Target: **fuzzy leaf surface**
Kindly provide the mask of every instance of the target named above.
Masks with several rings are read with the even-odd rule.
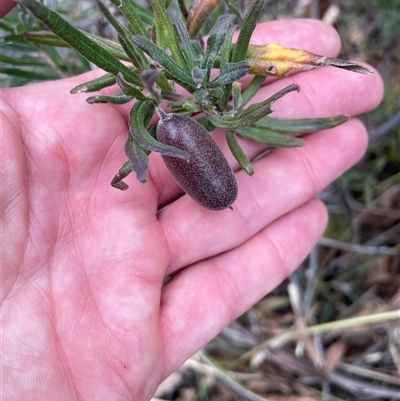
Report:
[[[163,39],[167,44],[176,62],[181,68],[185,67],[186,63],[181,51],[179,44],[178,38],[176,34],[171,21],[168,15],[165,4],[165,0],[149,0],[150,3],[154,11],[156,21],[157,31],[157,35],[163,35]]]
[[[130,84],[125,79],[121,73],[117,73],[116,81],[122,92],[127,95],[137,99],[140,100],[148,100],[146,96],[136,87]]]
[[[72,46],[58,36],[51,32],[45,31],[27,31],[23,33],[24,39],[28,41],[52,46],[61,47],[65,47],[72,48]],[[111,55],[120,60],[129,61],[131,60],[124,51],[121,45],[109,40],[91,34],[82,30],[79,31],[83,34],[108,51]]]
[[[138,180],[143,183],[147,181],[148,165],[148,155],[150,152],[140,147],[133,137],[129,131],[128,136],[124,149],[125,153],[129,160],[132,166],[133,171],[135,171],[137,176]]]
[[[86,99],[86,102],[90,104],[105,103],[110,103],[119,105],[121,104],[125,104],[129,102],[135,98],[132,96],[126,95],[125,93],[121,92],[115,95],[100,95],[92,96]]]
[[[144,24],[137,10],[137,5],[134,1],[130,0],[121,0],[121,4],[119,8],[124,15],[128,21],[131,27],[134,34],[143,36],[148,37],[148,33]]]
[[[178,37],[182,52],[186,62],[186,64],[189,70],[192,70],[196,56],[195,52],[194,52],[191,40],[185,26],[184,26],[183,22],[178,19],[174,21],[173,25]]]
[[[250,41],[252,35],[256,26],[258,20],[262,12],[266,0],[253,0],[244,18],[240,33],[237,41],[235,45],[231,60],[232,62],[236,62],[243,61],[246,57],[247,51]]]
[[[251,100],[261,87],[265,81],[266,77],[257,75],[253,77],[253,78],[249,85],[247,87],[242,94],[242,102],[241,107],[243,107]]]
[[[237,82],[234,82],[232,86],[232,93],[233,109],[235,112],[236,114],[240,109],[241,107],[243,102],[242,98],[241,89],[241,83]]]
[[[251,125],[272,112],[272,104],[280,98],[290,92],[299,90],[298,84],[292,84],[276,93],[269,98],[262,102],[254,104],[250,106],[239,114],[235,116],[227,115],[209,114],[208,117],[211,123],[219,127],[230,130],[240,129]]]
[[[241,62],[233,63],[228,63],[224,65],[221,71],[219,76],[210,83],[209,86],[211,88],[232,83],[233,82],[238,80],[243,77],[249,72],[250,66],[246,60]]]
[[[282,120],[269,117],[265,117],[259,120],[255,125],[255,126],[268,129],[279,133],[302,134],[310,133],[326,129],[333,128],[344,123],[349,120],[350,116],[346,114],[339,115],[325,118],[304,119],[288,120]]]
[[[230,16],[224,15],[218,18],[215,24],[211,30],[209,37],[207,41],[207,48],[200,68],[206,69],[207,73],[207,82],[209,79],[210,74],[215,58],[216,58],[221,47],[224,42],[228,29],[229,20]]]
[[[103,76],[87,82],[83,84],[77,86],[73,88],[70,92],[72,94],[80,93],[85,92],[90,92],[97,91],[106,87],[113,86],[116,82],[116,78],[113,74],[109,73],[108,73]]]
[[[236,28],[237,27],[231,27],[228,31],[223,44],[221,47],[219,59],[220,63],[219,66],[221,72],[224,67],[230,60],[233,34]],[[227,84],[224,88],[224,93],[223,97],[219,100],[219,110],[225,110],[227,106],[230,96],[232,88],[230,84]]]
[[[129,57],[134,66],[141,71],[147,68],[147,61],[142,52],[132,43],[131,38],[131,34],[129,30],[117,19],[113,15],[108,9],[100,0],[96,0],[98,6],[103,15],[114,28],[117,32],[119,41],[123,48],[125,52]]]
[[[231,131],[227,130],[226,133],[226,137],[228,145],[233,155],[238,162],[240,166],[246,173],[250,175],[250,176],[254,174],[254,170],[252,164],[249,159],[240,146],[235,136],[235,135],[234,131]]]
[[[174,78],[177,83],[189,91],[193,91],[194,85],[192,78],[188,72],[182,68],[162,49],[153,43],[148,39],[144,37],[135,35],[133,38],[134,43],[152,59],[162,66],[169,75]]]
[[[240,130],[239,134],[244,138],[249,139],[268,146],[275,147],[283,147],[287,148],[294,147],[301,147],[305,145],[305,141],[299,138],[283,135],[272,131],[265,128],[250,126],[251,127],[246,127]]]

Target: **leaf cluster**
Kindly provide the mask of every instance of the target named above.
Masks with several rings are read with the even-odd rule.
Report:
[[[24,32],[25,40],[75,49],[83,58],[107,72],[102,77],[73,88],[70,93],[95,92],[115,84],[120,91],[114,95],[97,94],[88,98],[87,103],[106,103],[121,104],[135,101],[132,108],[125,150],[127,161],[113,179],[112,185],[124,191],[128,187],[121,180],[134,170],[142,183],[147,180],[148,154],[153,151],[168,156],[189,160],[189,155],[179,149],[159,143],[155,137],[156,127],[150,125],[153,115],[163,113],[161,103],[167,99],[169,111],[190,116],[200,112],[206,115],[197,120],[211,132],[218,127],[224,130],[229,147],[242,168],[249,174],[253,174],[252,164],[239,145],[236,135],[270,146],[296,147],[304,145],[304,141],[294,136],[338,125],[346,121],[349,116],[343,115],[329,118],[283,121],[268,117],[276,100],[289,93],[301,89],[295,84],[288,86],[264,101],[247,105],[263,84],[267,76],[276,71],[283,71],[282,76],[292,69],[309,69],[335,63],[319,56],[304,52],[302,64],[294,63],[291,57],[298,59],[297,51],[283,47],[255,48],[248,45],[266,0],[253,0],[244,16],[228,1],[229,7],[241,22],[240,31],[236,43],[231,42],[236,28],[230,25],[230,16],[221,15],[209,33],[205,48],[202,39],[195,36],[218,2],[214,0],[195,2],[188,13],[183,3],[179,2],[183,16],[187,16],[186,24],[179,19],[172,22],[168,14],[165,0],[149,0],[153,13],[139,6],[132,0],[111,0],[127,20],[125,25],[110,10],[110,6],[96,0],[99,10],[117,33],[118,43],[88,33],[74,27],[59,15],[36,0],[16,0],[29,11],[49,30]],[[241,90],[240,78],[251,72],[255,76],[245,90]],[[355,70],[354,65],[340,60],[336,66],[362,73],[370,72],[365,70]],[[185,97],[176,90],[178,85],[189,94]],[[280,64],[275,68],[276,57]]]

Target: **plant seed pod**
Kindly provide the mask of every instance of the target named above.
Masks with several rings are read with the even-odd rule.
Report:
[[[206,129],[192,118],[182,115],[172,113],[163,115],[157,126],[157,141],[181,149],[189,153],[190,157],[189,162],[172,157],[162,156],[167,167],[171,174],[184,191],[194,200],[204,208],[215,211],[222,210],[230,207],[237,197],[238,189],[235,176],[222,152]]]

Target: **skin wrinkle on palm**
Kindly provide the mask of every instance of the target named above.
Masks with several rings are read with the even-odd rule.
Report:
[[[326,224],[326,210],[314,194],[359,160],[365,150],[367,137],[364,126],[354,118],[342,126],[306,137],[307,145],[301,149],[278,149],[256,163],[253,178],[237,171],[241,193],[232,210],[217,214],[199,208],[174,184],[158,155],[152,154],[149,182],[144,185],[132,178],[130,191],[123,193],[109,187],[109,179],[122,161],[121,149],[126,135],[127,108],[110,105],[91,106],[84,102],[85,94],[69,95],[69,89],[100,73],[94,71],[79,77],[2,91],[4,107],[12,110],[1,115],[4,131],[14,133],[4,137],[3,205],[8,205],[2,224],[13,240],[4,256],[5,264],[13,265],[4,277],[4,287],[12,291],[3,303],[5,380],[4,395],[23,390],[39,399],[57,398],[62,400],[102,398],[148,400],[160,382],[231,321],[277,285],[298,266],[321,236]],[[374,108],[382,98],[382,83],[378,75],[368,77],[328,68],[295,75],[281,81],[272,80],[259,92],[261,98],[290,82],[297,81],[303,90],[276,103],[274,116],[286,117],[288,112],[306,117],[313,109],[318,116],[334,114],[335,109],[355,115]],[[338,36],[329,26],[320,34],[323,25],[319,22],[296,20],[293,24],[297,31],[302,25],[302,48],[333,57],[339,50]],[[257,35],[270,38],[279,43],[293,21],[277,21],[259,26]],[[252,156],[260,152],[263,146],[241,141]],[[30,108],[42,93],[42,112]],[[292,34],[281,44],[295,47],[296,35]],[[173,271],[177,274],[162,288],[163,277]],[[57,137],[59,142],[45,138],[49,126]],[[323,91],[311,89],[325,80]],[[170,206],[156,215],[157,209],[171,202]],[[14,265],[15,257],[21,253],[25,256]],[[333,94],[340,95],[338,101],[332,102]],[[225,140],[217,133],[219,145]],[[345,96],[346,91],[352,92],[352,98]]]

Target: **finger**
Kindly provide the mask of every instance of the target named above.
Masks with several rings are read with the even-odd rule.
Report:
[[[163,288],[161,302],[161,326],[165,336],[166,360],[172,371],[195,352],[203,346],[235,318],[239,316],[287,277],[303,260],[321,236],[326,225],[327,217],[326,209],[320,201],[314,199],[279,219],[240,246],[211,260],[204,261],[181,271]]]
[[[338,32],[332,27],[318,20],[312,19],[291,19],[289,20],[278,20],[266,22],[258,24],[252,35],[250,43],[256,45],[262,45],[267,43],[274,42],[286,47],[298,48],[304,50],[311,51],[317,54],[326,55],[333,57],[339,54],[341,43]],[[233,41],[235,42],[240,33],[236,32]]]
[[[376,72],[372,76],[356,73],[333,67],[328,67],[300,73],[285,79],[274,81],[269,85],[261,88],[254,98],[254,102],[258,102],[270,96],[285,87],[296,82],[300,88],[300,93],[293,92],[278,100],[273,106],[274,112],[270,117],[290,119],[324,117],[341,114],[349,114],[353,116],[372,110],[379,104],[382,99],[384,89],[383,82],[379,74],[373,67],[366,67]]]
[[[2,2],[0,4],[0,18],[3,18],[12,8],[16,6],[16,3],[12,0],[2,0]]]
[[[238,199],[233,205],[233,211],[228,209],[220,212],[210,212],[197,206],[192,200],[185,195],[160,213],[160,217],[173,259],[168,273],[202,259],[213,256],[237,246],[242,243],[279,217],[299,206],[313,197],[358,160],[363,154],[367,145],[367,135],[364,127],[358,120],[354,119],[330,131],[328,130],[306,137],[306,147],[291,149],[277,149],[255,163],[255,173],[251,178],[241,171],[236,174],[239,187]]]

